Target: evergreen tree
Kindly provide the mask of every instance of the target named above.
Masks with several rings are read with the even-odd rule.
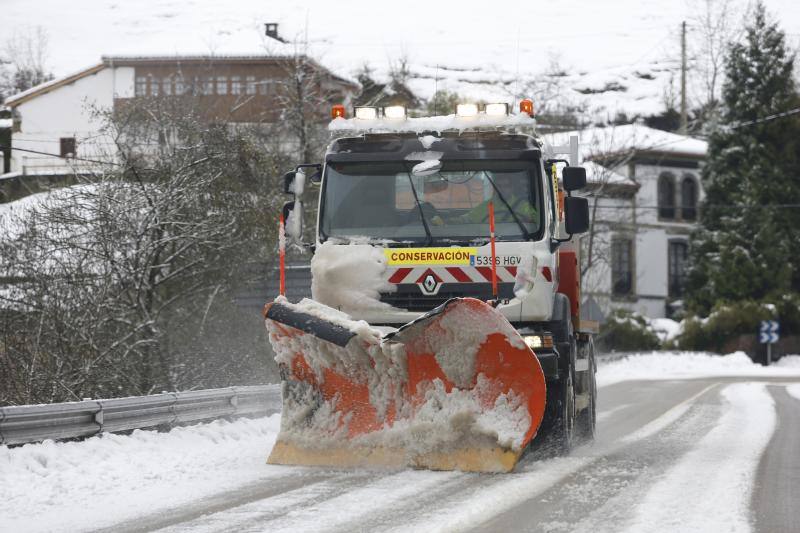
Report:
[[[693,238],[688,297],[689,308],[704,315],[718,302],[775,299],[787,293],[800,291],[800,264],[793,264],[800,256],[800,209],[782,208],[786,204],[800,204],[800,115],[774,116],[798,107],[800,103],[793,75],[794,54],[787,50],[784,33],[770,19],[763,4],[759,2],[754,8],[742,43],[731,43],[726,66],[726,80],[722,88],[723,110],[719,121],[710,134],[708,161],[702,172],[703,185],[706,193],[700,225]]]

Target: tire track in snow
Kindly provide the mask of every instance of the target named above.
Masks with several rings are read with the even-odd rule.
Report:
[[[496,515],[512,508],[540,493],[544,493],[565,479],[587,468],[602,454],[608,453],[608,446],[594,449],[597,453],[591,454],[591,448],[584,447],[577,449],[575,454],[569,457],[541,460],[534,455],[527,455],[518,465],[515,474],[481,475],[457,490],[449,490],[444,494],[426,495],[425,501],[432,502],[423,508],[419,505],[405,506],[388,514],[383,513],[370,519],[362,530],[382,530],[389,524],[403,524],[397,530],[405,531],[460,530],[467,529],[486,520],[488,515]],[[703,387],[704,383],[681,385],[681,393],[685,388],[692,392],[699,387],[704,388],[687,400],[665,411],[656,409],[659,414],[655,420],[649,419],[644,431],[640,427],[635,439],[640,439],[664,428],[686,413],[689,405],[715,385]],[[626,410],[614,407],[604,412],[607,418]],[[671,383],[661,383],[658,387],[670,387]],[[613,442],[613,449],[619,449],[618,441]],[[707,425],[709,420],[705,419],[697,425]],[[693,429],[688,431],[684,438],[697,431]],[[588,455],[583,457],[578,454],[589,451]],[[504,530],[492,526],[492,530]],[[645,394],[653,393],[651,388]]]
[[[702,532],[713,531],[750,532],[750,501],[758,464],[776,426],[776,413],[773,400],[763,383],[740,383],[727,386],[722,392],[724,412],[716,426],[697,442],[696,446],[668,471],[665,476],[649,489],[643,500],[634,511],[634,517],[625,530],[638,533],[667,531]]]
[[[616,532],[629,516],[631,502],[636,501],[642,492],[675,462],[692,449],[692,442],[698,435],[702,435],[719,416],[719,406],[705,403],[705,396],[713,385],[669,409],[657,418],[639,429],[607,444],[578,450],[592,457],[590,464],[568,476],[545,493],[528,494],[525,500],[503,514],[484,522],[474,529],[481,531],[530,531],[565,532],[584,531],[594,533],[601,531]]]
[[[254,524],[259,524],[255,531],[264,531],[264,525],[285,515],[295,513],[301,513],[306,509],[351,489],[376,476],[376,472],[361,471],[352,473],[330,472],[316,476],[299,476],[278,487],[265,486],[266,490],[246,491],[242,494],[222,496],[218,507],[210,507],[207,502],[198,502],[198,510],[190,517],[170,517],[169,523],[163,523],[154,527],[151,525],[137,530],[148,531],[157,530],[163,532],[195,532],[246,531]],[[304,469],[298,467],[298,475]]]
[[[373,531],[385,528],[387,524],[402,523],[408,514],[417,512],[415,508],[421,503],[436,499],[447,493],[469,485],[477,478],[477,474],[467,474],[459,472],[435,472],[424,470],[407,470],[394,475],[385,477],[304,509],[300,512],[289,515],[266,525],[270,531]],[[266,524],[260,524],[253,530],[262,530]]]

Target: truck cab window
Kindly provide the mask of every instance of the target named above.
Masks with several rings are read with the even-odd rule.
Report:
[[[354,236],[407,241],[415,241],[427,238],[423,216],[433,237],[441,241],[469,241],[486,238],[488,234],[488,205],[491,201],[494,206],[498,239],[519,239],[525,235],[537,235],[543,226],[542,217],[541,179],[537,167],[529,162],[484,160],[480,161],[446,161],[440,171],[428,176],[415,176],[411,171],[415,162],[328,163],[322,202],[321,228],[326,236]]]

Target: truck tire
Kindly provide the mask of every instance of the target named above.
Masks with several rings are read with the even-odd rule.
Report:
[[[584,391],[588,393],[588,405],[576,417],[576,432],[577,438],[579,443],[591,442],[594,440],[596,432],[596,400],[597,396],[596,377],[596,364],[592,339],[590,338],[582,349],[588,350],[587,356],[589,364],[589,368],[584,377],[583,382]]]
[[[576,420],[575,411],[575,394],[573,372],[568,372],[564,378],[560,381],[558,389],[558,408],[557,415],[553,429],[553,442],[555,446],[554,452],[558,455],[565,455],[569,453],[575,444],[575,424]]]

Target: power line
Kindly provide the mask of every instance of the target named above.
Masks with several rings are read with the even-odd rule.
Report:
[[[80,161],[93,163],[106,165],[125,166],[117,162],[93,160],[85,158],[75,157],[69,157],[58,154],[49,153],[35,150],[14,147],[0,146],[0,150],[5,150],[9,149],[33,154],[42,155],[73,161]]]
[[[800,113],[800,108],[795,108],[786,111],[750,121],[744,122],[735,123],[731,125],[722,126],[723,129],[736,129],[743,126],[752,125],[761,123],[796,114]]]

